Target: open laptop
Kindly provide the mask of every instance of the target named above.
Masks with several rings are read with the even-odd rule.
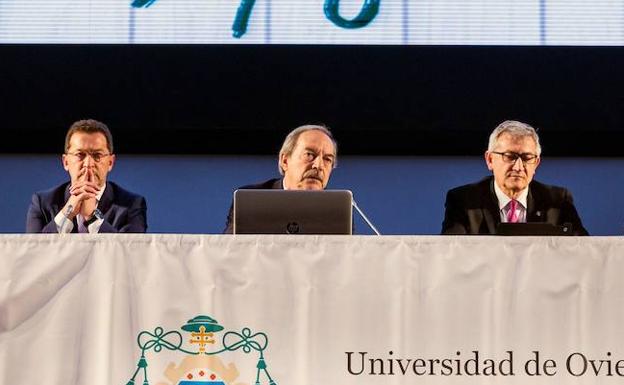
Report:
[[[539,222],[528,222],[526,223],[501,223],[497,226],[496,235],[528,236],[565,236],[572,235],[572,225],[567,223],[561,226],[557,226],[549,223]]]
[[[347,190],[333,190],[311,191],[243,189],[234,191],[233,208],[233,234],[352,234],[352,192]]]

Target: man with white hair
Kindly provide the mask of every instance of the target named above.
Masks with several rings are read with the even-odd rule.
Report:
[[[326,188],[332,171],[336,166],[337,156],[337,144],[328,128],[320,125],[304,125],[292,130],[285,139],[278,156],[278,169],[283,178],[274,178],[258,184],[243,186],[238,189],[273,189],[296,190],[322,190]],[[233,212],[231,206],[223,233],[229,234],[233,233]]]
[[[571,193],[565,188],[543,184],[532,179],[540,163],[541,149],[538,136],[534,128],[522,122],[509,120],[498,125],[490,136],[488,149],[485,153],[485,160],[488,168],[494,174],[476,183],[454,188],[447,193],[445,208],[445,216],[442,227],[442,234],[495,234],[498,224],[502,222],[539,222],[557,225],[570,224],[573,235],[588,235],[575,208]]]

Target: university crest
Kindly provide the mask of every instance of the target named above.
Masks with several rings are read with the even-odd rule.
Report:
[[[271,385],[277,385],[268,372],[264,356],[265,351],[268,345],[268,336],[262,332],[252,333],[251,329],[246,327],[239,332],[235,331],[226,331],[219,340],[217,334],[225,329],[216,320],[208,316],[200,315],[188,321],[185,325],[181,326],[181,330],[188,333],[186,340],[181,333],[175,330],[166,332],[162,327],[157,327],[152,331],[141,331],[137,337],[137,343],[141,351],[136,370],[126,385],[149,385],[148,374],[148,360],[150,355],[156,354],[166,351],[180,352],[185,356],[178,365],[172,362],[164,369],[164,375],[169,382],[159,382],[155,385],[244,385],[249,383],[238,382],[239,372],[234,363],[225,364],[220,356],[229,352],[239,352],[245,355],[252,353],[257,359],[255,379],[250,379],[254,385],[266,384]]]

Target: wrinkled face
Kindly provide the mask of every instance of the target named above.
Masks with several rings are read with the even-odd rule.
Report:
[[[540,157],[534,158],[533,164],[524,162],[518,157],[514,162],[502,155],[493,152],[522,154],[529,157],[537,154],[536,149],[536,144],[533,138],[528,136],[513,136],[508,133],[503,133],[498,139],[494,151],[485,153],[485,159],[489,170],[492,170],[496,182],[500,189],[507,195],[511,197],[516,193],[526,188],[531,181],[540,162]]]
[[[107,175],[112,169],[116,157],[108,152],[106,137],[101,133],[92,133],[76,132],[70,137],[69,146],[66,152],[62,157],[63,167],[69,173],[72,184],[84,178],[88,175],[87,171],[90,170],[93,176],[91,180],[101,186],[105,184]]]
[[[335,149],[332,140],[323,132],[316,130],[306,131],[299,135],[294,149],[290,156],[282,155],[280,162],[281,166],[284,171],[284,184],[287,189],[304,190],[321,190],[325,188],[329,180],[335,160]]]

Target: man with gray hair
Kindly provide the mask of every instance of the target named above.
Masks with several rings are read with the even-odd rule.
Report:
[[[303,125],[291,131],[284,140],[278,156],[278,168],[282,177],[273,179],[257,184],[243,186],[238,189],[273,189],[296,190],[322,190],[326,188],[332,171],[337,165],[337,144],[328,128],[321,125]],[[231,206],[229,212],[224,233],[229,234],[233,232],[233,211]]]
[[[485,153],[485,162],[493,175],[473,184],[463,185],[447,192],[445,207],[445,216],[442,226],[442,234],[495,234],[498,224],[502,222],[537,222],[548,223],[559,226],[566,224],[571,225],[572,235],[588,235],[574,206],[571,193],[565,188],[543,184],[532,179],[540,163],[541,149],[539,138],[534,128],[527,124],[517,121],[508,120],[503,122],[494,129],[489,139],[488,149]]]

